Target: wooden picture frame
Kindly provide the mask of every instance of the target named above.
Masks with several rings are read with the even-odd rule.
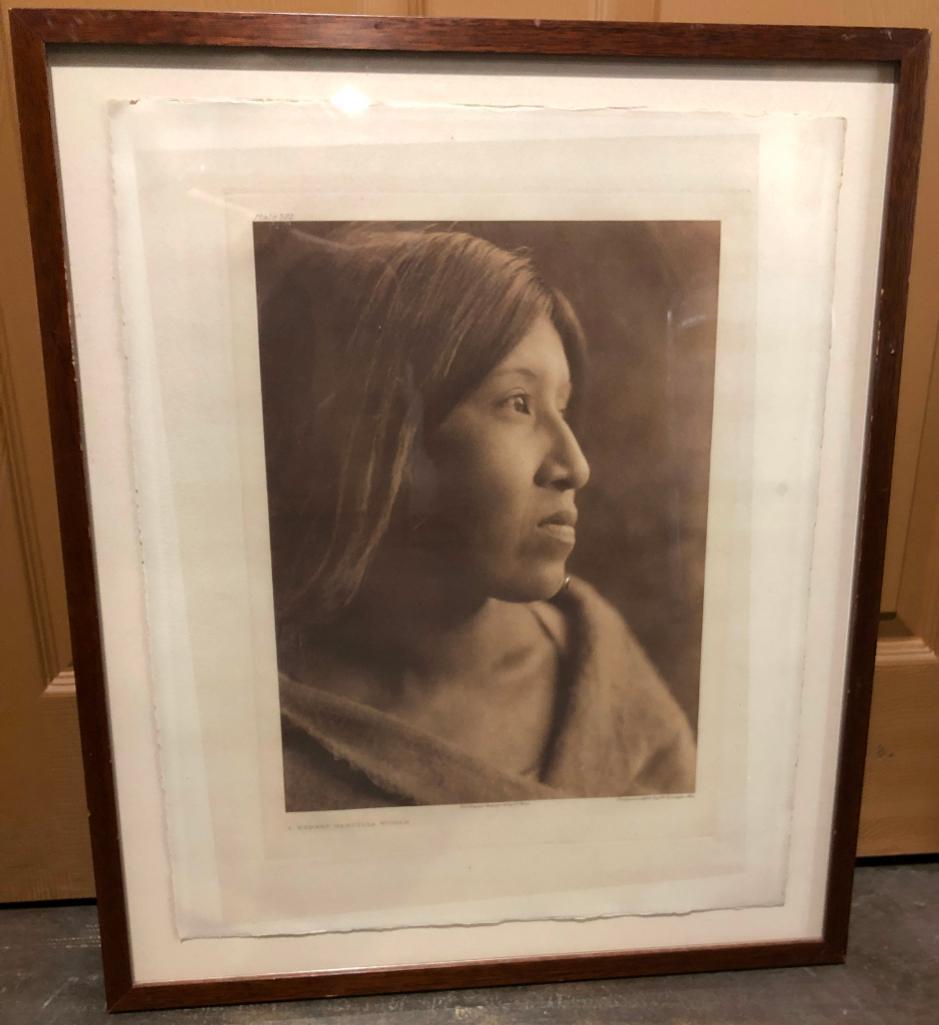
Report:
[[[918,30],[415,19],[302,15],[58,10],[13,10],[10,14],[15,76],[54,450],[108,1006],[122,1010],[739,968],[834,963],[844,958],[876,638],[928,51],[928,33]],[[713,942],[612,946],[585,940],[582,948],[563,949],[563,929],[554,947],[512,955],[496,944],[493,955],[427,957],[402,954],[364,966],[349,952],[344,965],[299,969],[288,959],[223,971],[195,978],[174,977],[165,965],[148,972],[145,956],[132,948],[150,926],[135,906],[135,829],[125,797],[134,736],[114,710],[121,688],[134,688],[104,663],[111,630],[101,594],[122,564],[103,557],[112,539],[94,502],[98,424],[92,410],[110,397],[81,389],[79,374],[96,360],[83,338],[85,308],[74,262],[81,246],[79,222],[69,222],[75,167],[64,133],[65,106],[55,104],[53,63],[122,66],[130,77],[164,55],[178,68],[234,59],[239,53],[262,54],[273,72],[281,59],[326,54],[367,71],[379,59],[437,58],[462,61],[461,74],[473,78],[472,57],[483,75],[495,59],[520,77],[542,60],[550,75],[614,77],[636,68],[655,79],[656,67],[684,66],[689,77],[758,80],[785,65],[793,79],[867,77],[893,90],[887,112],[889,148],[875,154],[884,169],[883,222],[861,256],[877,299],[865,331],[870,347],[855,354],[855,394],[868,394],[862,417],[853,406],[859,503],[853,505],[849,588],[833,583],[844,605],[846,663],[827,700],[838,710],[833,744],[823,736],[813,747],[830,783],[830,831],[808,826],[824,875],[820,935],[769,934],[729,941],[718,931]],[[208,932],[174,943],[265,944],[264,935]],[[415,919],[414,928],[400,930],[404,947],[419,931],[433,931],[434,921]],[[499,928],[482,920],[456,927],[476,937]],[[850,451],[834,475],[852,476]],[[143,755],[135,772],[159,776]],[[152,840],[162,824],[158,816],[148,824]],[[852,367],[834,364],[847,381]],[[172,876],[168,855],[160,878]],[[136,99],[148,99],[143,78]]]

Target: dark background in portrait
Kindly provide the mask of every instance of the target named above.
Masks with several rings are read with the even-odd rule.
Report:
[[[433,222],[434,228],[461,230],[481,237],[506,250],[527,250],[543,278],[566,294],[582,322],[588,345],[588,381],[577,436],[591,465],[591,481],[579,496],[578,542],[568,567],[591,583],[621,612],[696,727],[697,718],[720,240],[720,222],[504,222]],[[277,239],[298,230],[325,237],[345,225],[340,222],[257,222],[254,228],[258,295],[268,294],[280,272]],[[426,222],[398,222],[397,226],[418,229],[432,226]]]

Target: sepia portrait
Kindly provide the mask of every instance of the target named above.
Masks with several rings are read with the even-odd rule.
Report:
[[[720,223],[674,222],[256,223],[255,236],[260,361],[287,811],[693,793]]]

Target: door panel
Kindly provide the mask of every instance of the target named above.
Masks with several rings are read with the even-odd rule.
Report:
[[[0,702],[0,901],[87,896],[92,890],[91,862],[82,782],[74,684],[69,668],[71,658],[34,287],[10,64],[7,16],[4,8],[2,78],[0,82],[0,276],[0,520],[0,664],[3,668]]]

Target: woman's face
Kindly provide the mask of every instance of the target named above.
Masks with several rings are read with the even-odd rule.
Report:
[[[510,354],[490,372],[479,387],[447,416],[436,435],[430,453],[435,471],[436,496],[434,520],[442,529],[437,538],[446,544],[447,562],[474,588],[487,595],[509,601],[529,601],[551,597],[563,584],[566,562],[575,544],[575,494],[589,479],[589,467],[565,416],[571,393],[570,369],[561,340],[550,320],[540,317]]]

